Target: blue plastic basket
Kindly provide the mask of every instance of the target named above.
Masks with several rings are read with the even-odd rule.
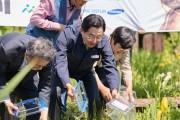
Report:
[[[79,80],[76,85],[75,88],[74,92],[76,100],[77,100],[78,108],[81,112],[86,112],[86,110],[88,106],[88,100],[84,86],[83,82]]]
[[[20,118],[23,117],[32,115],[38,113],[42,111],[47,110],[47,106],[45,104],[43,99],[41,98],[33,98],[35,99],[30,99],[23,101],[19,103],[15,103],[15,104],[18,108],[18,110],[14,110],[13,113],[14,111],[14,117]]]

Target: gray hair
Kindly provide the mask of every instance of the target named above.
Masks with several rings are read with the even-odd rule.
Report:
[[[29,56],[29,57],[33,58],[31,57],[38,57],[46,61],[51,61],[54,57],[56,53],[56,51],[54,47],[53,48],[53,43],[47,39],[45,39],[41,37],[39,38],[38,38],[29,42],[26,48],[26,51]]]

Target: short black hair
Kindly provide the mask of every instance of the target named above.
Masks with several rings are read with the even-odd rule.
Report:
[[[126,27],[122,26],[123,27],[117,27],[110,36],[112,40],[113,38],[114,42],[114,45],[118,43],[120,44],[123,49],[127,49],[132,47],[134,44],[136,40],[135,37],[135,32],[130,29]]]
[[[105,31],[106,25],[104,19],[99,15],[93,14],[91,14],[87,16],[83,19],[83,21],[81,25],[82,29],[86,32],[90,29],[89,28],[93,27],[98,28],[102,27],[103,29],[103,33]]]

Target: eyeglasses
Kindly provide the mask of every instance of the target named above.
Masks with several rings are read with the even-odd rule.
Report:
[[[94,41],[96,39],[97,42],[100,42],[102,40],[102,36],[97,36],[97,37],[93,35],[88,35],[85,31],[84,33],[89,41]]]

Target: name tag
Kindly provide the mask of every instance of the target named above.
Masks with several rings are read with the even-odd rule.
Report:
[[[91,58],[99,58],[99,55],[91,55]]]

